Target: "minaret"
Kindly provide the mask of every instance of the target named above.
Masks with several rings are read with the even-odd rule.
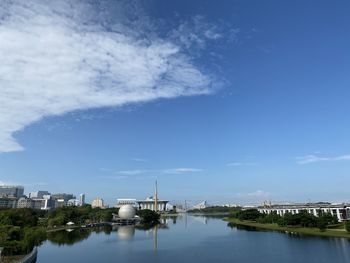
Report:
[[[158,204],[158,192],[157,185],[157,181],[156,179],[155,186],[155,198],[154,202],[155,208],[155,212],[159,211],[158,210],[158,206],[157,208]]]

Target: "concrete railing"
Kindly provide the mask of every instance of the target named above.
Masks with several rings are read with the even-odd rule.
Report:
[[[35,247],[32,251],[23,258],[20,260],[15,263],[35,263],[37,258],[37,248]]]

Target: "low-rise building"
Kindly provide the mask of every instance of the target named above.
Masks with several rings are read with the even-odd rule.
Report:
[[[209,207],[209,206],[207,202],[208,201],[201,201],[203,202],[196,204],[198,205],[193,206],[193,209],[203,209]]]
[[[57,194],[52,194],[51,197],[57,201],[57,203],[58,207],[67,206],[68,200],[72,199],[76,199],[76,198],[73,194],[61,193],[55,193]]]
[[[124,205],[131,205],[135,207],[137,206],[136,199],[120,198],[121,199],[117,199],[117,201],[114,207],[119,208]]]
[[[11,197],[0,197],[0,208],[16,208],[17,206],[17,198]]]
[[[92,201],[91,206],[93,208],[105,208],[103,199],[98,197],[96,198]]]
[[[33,200],[26,197],[22,197],[18,199],[17,204],[17,208],[33,208],[34,204],[33,205]]]
[[[19,208],[29,208],[41,210],[49,210],[53,208],[55,208],[55,201],[48,195],[46,195],[39,199],[40,198],[33,199],[25,197],[22,197],[17,200],[16,207]]]
[[[29,196],[28,197],[32,199],[40,199],[44,198],[45,195],[49,195],[51,194],[47,191],[37,191],[29,193]]]
[[[343,221],[350,220],[350,204],[344,204],[318,203],[309,203],[305,204],[292,204],[270,205],[266,205],[258,207],[259,212],[269,214],[273,212],[277,213],[278,215],[283,216],[287,213],[296,214],[302,212],[300,211],[305,211],[316,216],[318,216],[323,213],[329,213],[333,215],[337,216],[339,221]]]
[[[69,201],[68,199],[67,206],[79,206],[80,204],[80,200],[76,199],[70,199]]]
[[[166,211],[167,203],[170,201],[166,200],[161,200],[157,199],[157,202],[154,197],[149,197],[144,200],[138,200],[136,201],[138,209],[143,210],[143,209],[147,209],[155,211]]]

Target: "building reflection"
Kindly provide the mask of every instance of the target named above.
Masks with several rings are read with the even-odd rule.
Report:
[[[154,253],[157,253],[158,249],[159,237],[159,230],[165,229],[169,229],[167,224],[169,219],[161,219],[159,224],[153,226],[143,225],[114,225],[113,227],[113,231],[115,231],[117,235],[118,240],[120,241],[129,242],[133,242],[134,240],[135,232],[138,231],[144,231],[152,243],[152,245]],[[172,222],[175,219],[171,219]]]
[[[123,241],[127,241],[132,240],[134,235],[135,235],[135,226],[133,225],[128,225],[124,226],[118,226],[117,231],[117,235],[119,240]]]
[[[153,245],[154,253],[156,254],[158,250],[158,225],[155,225],[153,229],[153,238],[154,242]]]

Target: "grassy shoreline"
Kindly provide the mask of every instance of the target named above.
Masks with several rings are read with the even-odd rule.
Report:
[[[269,224],[259,223],[251,221],[242,221],[238,219],[234,218],[225,218],[224,220],[237,226],[243,226],[252,227],[263,230],[275,231],[287,233],[296,233],[304,235],[324,237],[348,238],[350,238],[350,233],[348,233],[343,229],[326,229],[326,230],[322,232],[317,228],[295,227],[285,227],[279,226],[276,224]]]

